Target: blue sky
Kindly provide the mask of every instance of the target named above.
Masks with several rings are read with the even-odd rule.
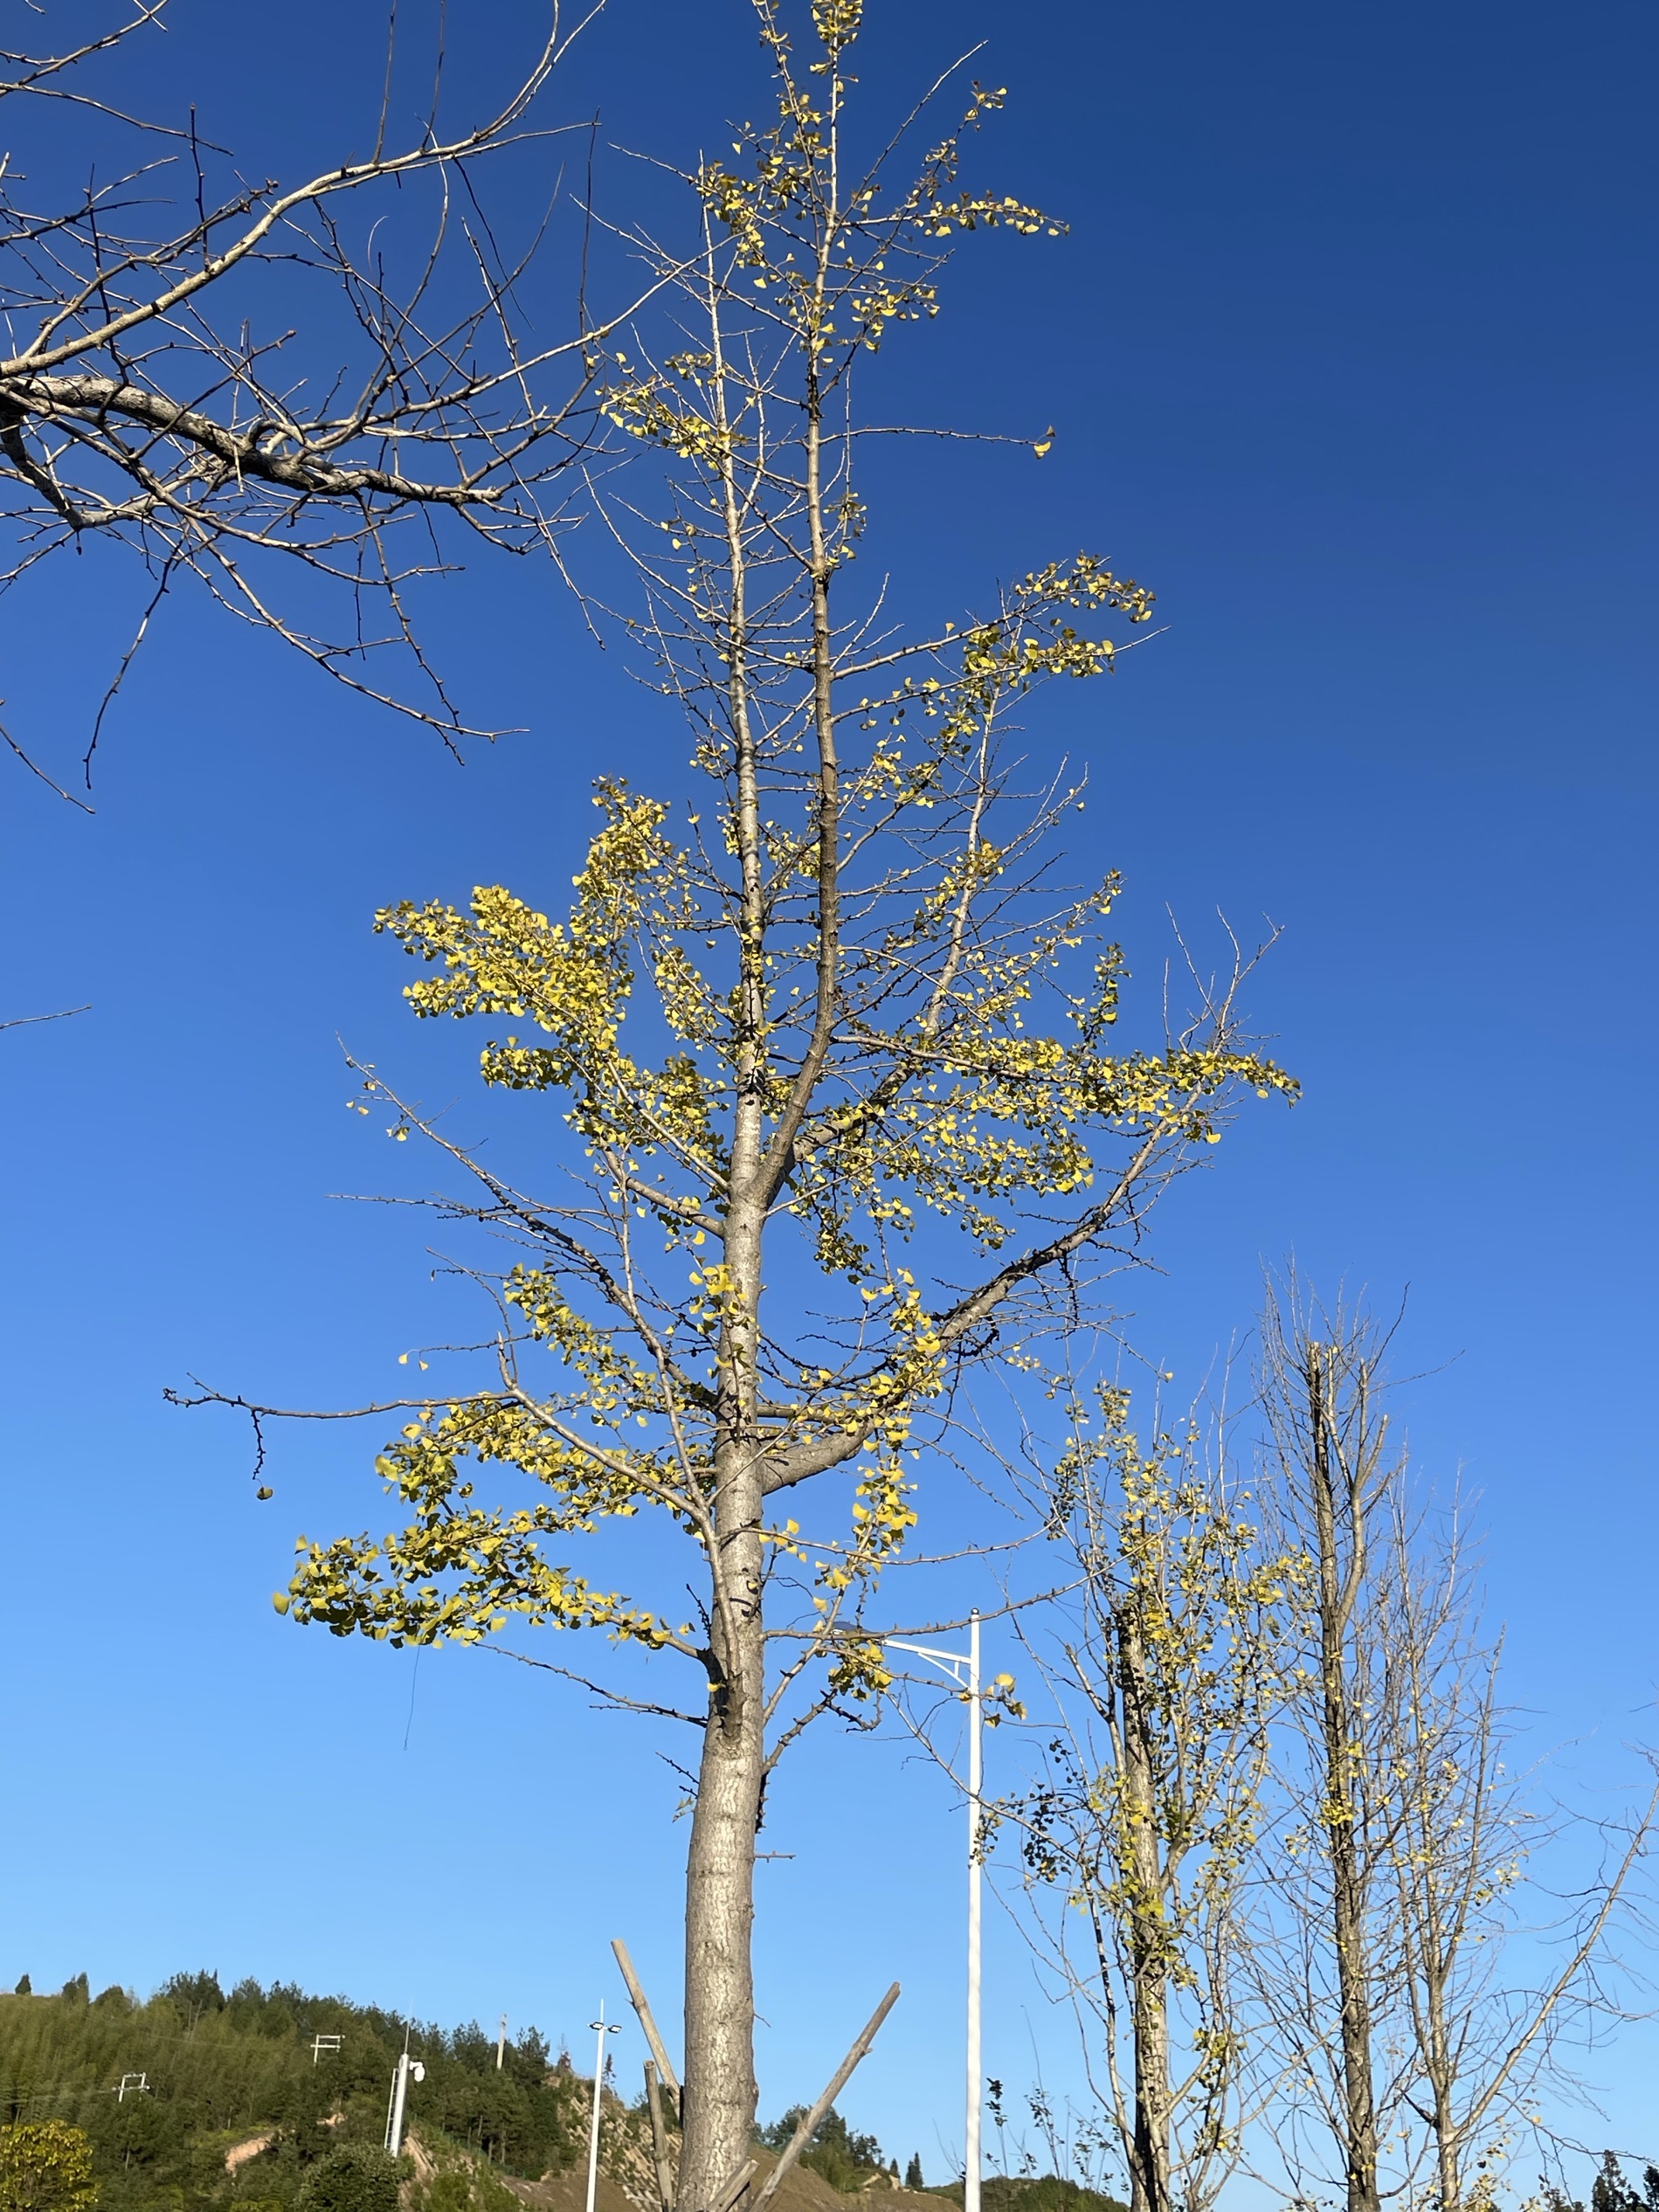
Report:
[[[1252,1006],[1306,1087],[1296,1111],[1253,1114],[1166,1207],[1135,1333],[1185,1380],[1247,1324],[1268,1260],[1409,1300],[1410,1428],[1421,1462],[1484,1495],[1492,1612],[1508,1621],[1510,1696],[1593,1804],[1616,1803],[1633,1738],[1653,1738],[1653,13],[1635,4],[1368,10],[887,4],[863,66],[867,97],[892,103],[974,38],[1011,97],[982,166],[1072,221],[1064,244],[979,243],[893,383],[914,411],[989,427],[1057,425],[1055,450],[957,473],[896,457],[870,493],[915,601],[950,612],[992,578],[1089,543],[1155,587],[1170,630],[1110,683],[1042,702],[1032,741],[1089,765],[1089,857],[1123,869],[1130,964],[1154,994],[1169,924],[1282,928]],[[254,1503],[244,1436],[225,1419],[166,1411],[160,1392],[191,1374],[301,1405],[383,1391],[432,1322],[421,1237],[403,1219],[329,1195],[393,1187],[401,1165],[345,1101],[339,1047],[464,1089],[464,1057],[412,1028],[373,908],[498,880],[556,901],[601,766],[660,785],[682,775],[680,734],[585,638],[550,578],[482,564],[444,590],[432,627],[463,690],[527,730],[464,767],[186,602],[171,608],[105,738],[94,821],[14,774],[6,788],[7,1014],[91,1002],[89,1015],[6,1036],[6,1677],[12,1687],[0,1978],[149,1984],[181,1965],[301,1980],[447,2019],[501,2011],[570,2033],[613,1986],[605,1942],[624,1932],[655,1988],[676,1981],[677,1786],[648,1743],[547,1681],[481,1656],[402,1656],[295,1632],[269,1609],[294,1533],[373,1517],[366,1435],[284,1434],[270,1504]],[[784,1792],[762,1893],[763,2109],[809,2091],[893,1975],[907,1994],[848,2109],[901,2157],[957,2140],[957,1817],[947,1790],[896,1747],[822,1738]],[[761,104],[753,38],[737,4],[610,0],[552,100],[619,142],[687,156]],[[358,128],[377,92],[375,10],[349,13],[335,66],[277,66],[253,14],[179,0],[168,64],[252,168],[291,171]],[[138,586],[93,556],[11,601],[6,718],[55,760],[77,757],[106,645]],[[1013,2083],[1067,2063],[1013,1943],[993,1938],[987,2066]],[[1608,2138],[1642,2150],[1646,2030],[1608,2056]],[[465,11],[462,67],[502,66],[534,11],[493,0]],[[284,52],[328,52],[339,12],[298,0]],[[598,183],[626,200],[627,165],[607,156]]]

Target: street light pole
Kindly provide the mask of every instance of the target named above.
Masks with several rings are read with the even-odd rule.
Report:
[[[982,2036],[981,2032],[982,1950],[982,1863],[980,1847],[983,1796],[983,1704],[980,1663],[980,1620],[977,1611],[971,1614],[968,1653],[946,1652],[894,1639],[884,1640],[887,1648],[908,1652],[939,1667],[968,1694],[969,1715],[967,1806],[968,1827],[967,1979],[966,1998],[964,2212],[981,2212]]]
[[[983,1777],[983,1711],[980,1680],[980,1623],[977,1611],[971,1619],[968,1680],[971,1719],[969,1748],[968,1822],[968,1884],[965,2146],[964,2212],[980,2212],[981,2163],[981,2115],[982,1860],[980,1846]]]
[[[423,2063],[411,2058],[406,2049],[398,2057],[394,2074],[391,2106],[386,2138],[386,2148],[394,2158],[400,2154],[404,2129],[407,2084],[411,2078],[418,2083],[424,2080],[425,2068]]]
[[[605,2036],[620,2032],[619,2025],[605,2022],[605,2008],[602,2001],[598,2020],[589,2024],[597,2035],[596,2060],[591,2121],[586,2195],[586,2212],[595,2212],[601,2115],[601,2098],[605,2055]]]

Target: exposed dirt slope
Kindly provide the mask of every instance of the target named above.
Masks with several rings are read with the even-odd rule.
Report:
[[[771,2203],[778,2212],[957,2212],[947,2201],[924,2193],[877,2188],[853,2195],[843,2195],[816,2174],[798,2165],[785,2178]],[[560,2175],[533,2182],[501,2176],[508,2188],[536,2212],[585,2212],[585,2168],[579,2166]],[[626,2184],[602,2171],[598,2181],[596,2212],[655,2212],[654,2181],[651,2169],[641,2156],[636,2174],[633,2159],[626,2159]],[[753,2186],[757,2188],[776,2165],[776,2154],[758,2146],[753,2153],[758,2166]]]

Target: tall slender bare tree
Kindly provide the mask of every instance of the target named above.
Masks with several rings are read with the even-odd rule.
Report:
[[[1250,1958],[1276,2033],[1281,2073],[1275,2133],[1298,2194],[1312,2195],[1326,2179],[1319,2142],[1332,2143],[1351,2212],[1390,2196],[1428,2195],[1442,2212],[1487,2203],[1544,2085],[1567,2085],[1566,2055],[1580,2028],[1619,2008],[1607,1974],[1608,1931],[1627,1907],[1659,1798],[1614,1824],[1555,1823],[1598,1848],[1600,1863],[1566,1907],[1545,1896],[1528,1863],[1544,1834],[1512,1766],[1497,1687],[1498,1644],[1483,1640],[1468,1531],[1456,1500],[1441,1515],[1415,1500],[1383,1405],[1389,1334],[1362,1312],[1324,1310],[1292,1275],[1263,1314],[1262,1382],[1270,1441],[1260,1489],[1275,1544],[1306,1555],[1305,1658],[1286,1711],[1294,1724],[1281,1773],[1280,1864]],[[1510,1938],[1524,1935],[1524,1969]]]
[[[1275,2024],[1287,2088],[1280,2134],[1296,2181],[1303,2183],[1303,2115],[1312,2111],[1314,2158],[1321,2135],[1334,2142],[1348,2212],[1379,2212],[1379,2153],[1403,2085],[1393,2069],[1379,2082],[1378,2019],[1391,2013],[1400,1990],[1398,1945],[1393,1940],[1399,1800],[1390,1771],[1385,1702],[1387,1655],[1380,1596],[1392,1562],[1386,1538],[1405,1462],[1392,1448],[1382,1366],[1389,1333],[1342,1310],[1327,1315],[1293,1277],[1262,1315],[1261,1399],[1268,1435],[1260,1489],[1272,1542],[1307,1560],[1306,1646],[1286,1711],[1291,1727],[1275,1929],[1255,1951],[1259,1990]]]
[[[1489,2205],[1543,2089],[1567,2087],[1575,2049],[1586,2025],[1604,2029],[1627,2009],[1610,1970],[1609,1933],[1633,1915],[1639,1863],[1651,1838],[1659,1792],[1628,1818],[1594,1826],[1531,1809],[1497,1688],[1502,1640],[1483,1639],[1469,1541],[1456,1508],[1439,1527],[1412,1521],[1404,1497],[1394,1498],[1388,1531],[1386,1744],[1400,1809],[1393,1860],[1405,2025],[1415,2076],[1405,2103],[1421,2126],[1438,2212]],[[1533,1863],[1543,1844],[1574,1841],[1596,1856],[1570,1899],[1545,1897]],[[1516,1937],[1524,1938],[1530,1971],[1520,1969]]]

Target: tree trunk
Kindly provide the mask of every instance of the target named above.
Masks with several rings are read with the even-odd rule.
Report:
[[[1439,2189],[1437,2212],[1461,2212],[1461,2140],[1453,2104],[1455,2070],[1448,2018],[1447,1954],[1430,1882],[1425,1882],[1424,1927],[1419,1948],[1427,2048],[1422,2054],[1432,2101]]]
[[[1126,1857],[1132,1893],[1130,1953],[1134,2044],[1134,2139],[1130,2164],[1130,2212],[1170,2212],[1170,2129],[1168,1965],[1148,1681],[1140,1626],[1131,1606],[1118,1620],[1123,1800],[1129,1827]]]
[[[839,983],[839,785],[832,693],[834,667],[820,466],[821,397],[813,349],[805,350],[806,510],[811,538],[812,723],[816,743],[817,944],[815,1026],[787,1105],[768,1136],[769,1100],[766,846],[750,709],[746,567],[740,501],[729,449],[722,473],[730,594],[726,653],[735,789],[733,826],[741,873],[732,1145],[723,1222],[725,1318],[718,1350],[715,1456],[716,1554],[710,1561],[710,1696],[688,1862],[685,2121],[678,2212],[715,2212],[750,2153],[757,2095],[753,2061],[753,1870],[765,1759],[763,1519],[764,1445],[759,1417],[758,1360],[764,1229],[785,1173],[790,1144],[809,1105],[831,1046]],[[728,430],[724,378],[715,378],[715,419],[723,439]],[[820,312],[833,223],[820,249],[817,280]],[[717,298],[710,293],[717,361],[722,356]]]
[[[755,1850],[763,1772],[760,1620],[757,1605],[737,1622],[743,1654],[725,1690],[712,1694],[710,1722],[705,1733],[687,1864],[685,2114],[677,2202],[681,2212],[709,2212],[749,2153],[757,2094],[753,2065],[754,2003],[751,1955]]]
[[[1332,1934],[1337,1960],[1339,1994],[1347,2212],[1379,2212],[1377,2134],[1372,2063],[1365,1883],[1360,1859],[1354,1785],[1357,1718],[1347,1677],[1347,1630],[1364,1572],[1365,1531],[1357,1500],[1348,1500],[1350,1554],[1344,1575],[1338,1552],[1336,1454],[1331,1432],[1328,1379],[1320,1346],[1311,1346],[1308,1367],[1313,1465],[1310,1470],[1319,1581],[1318,1613],[1321,1643],[1326,1829],[1332,1874]]]
[[[1345,1745],[1337,1744],[1329,1762],[1333,1790],[1329,1815],[1333,1877],[1333,1924],[1340,1997],[1347,2212],[1379,2212],[1377,2175],[1377,2144],[1371,2055],[1371,2023],[1365,1944],[1363,1892],[1351,1814],[1342,1810],[1334,1794],[1338,1776],[1347,1785]]]
[[[729,1296],[718,1352],[714,1556],[710,1559],[709,1697],[688,1862],[686,1983],[686,2107],[678,2204],[681,2212],[715,2212],[750,2152],[757,2094],[753,2064],[753,1872],[765,1759],[762,1526],[763,1477],[756,1386],[763,1208],[754,1199],[759,1147],[757,1103],[740,1098],[725,1245]]]

